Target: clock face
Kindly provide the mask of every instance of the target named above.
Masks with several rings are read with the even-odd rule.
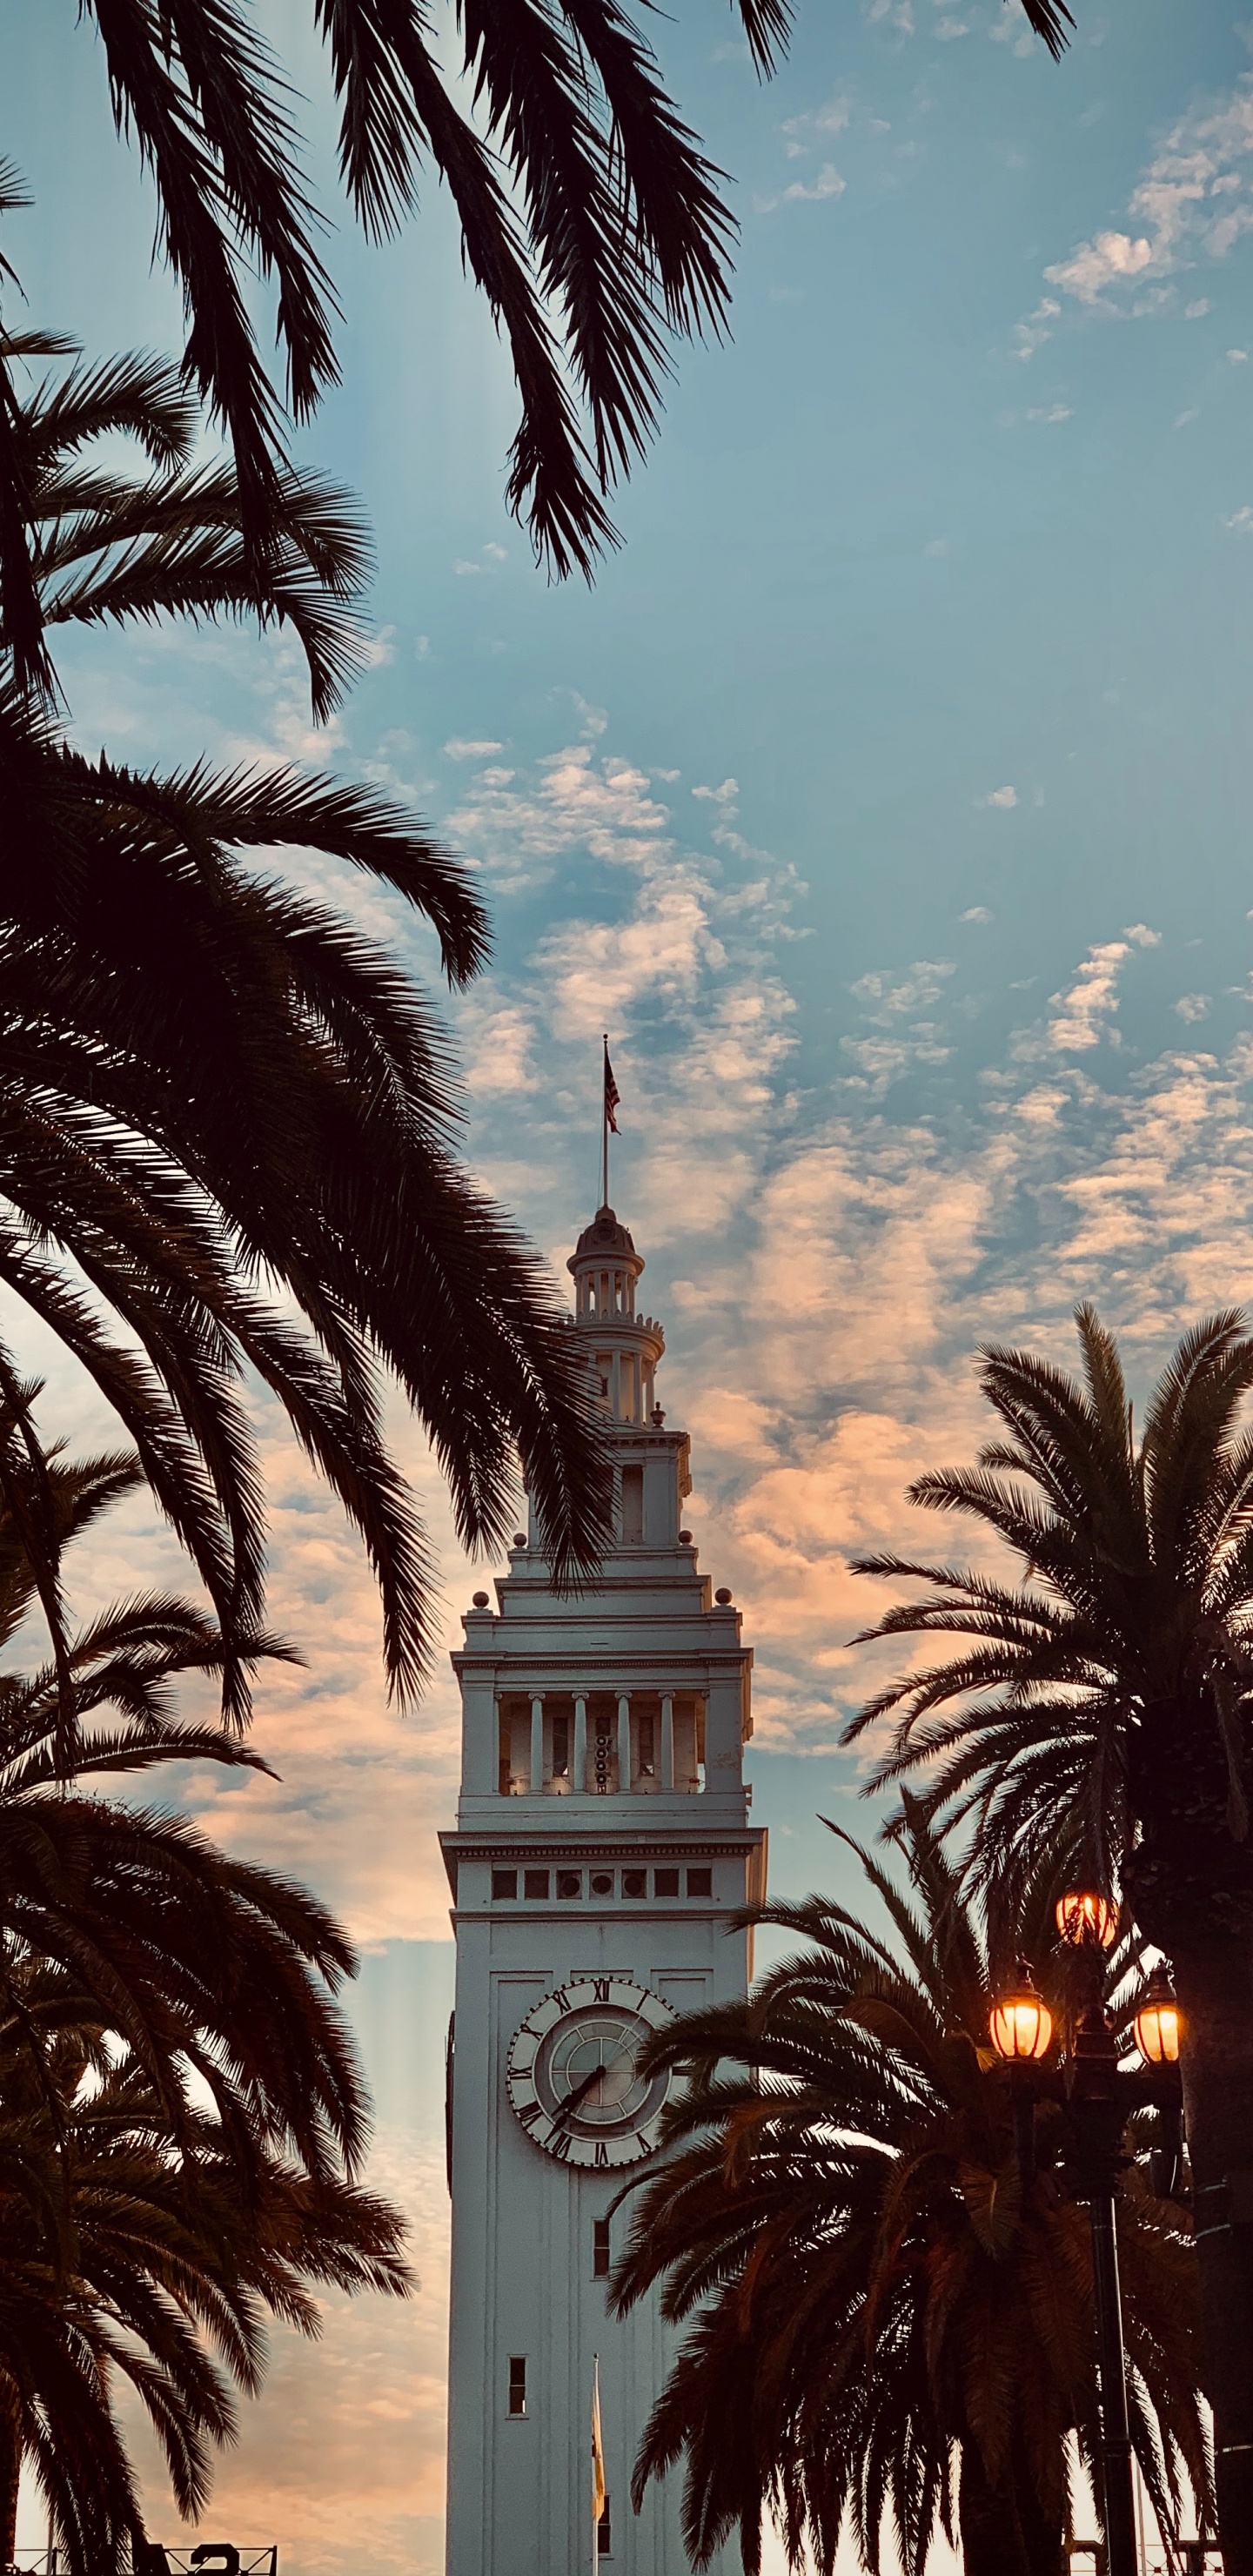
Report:
[[[637,2073],[637,2057],[648,2036],[675,2020],[671,2009],[653,1994],[626,1979],[589,1977],[571,1980],[537,2004],[515,2031],[508,2058],[507,2083],[512,2109],[535,2143],[551,2156],[570,2165],[607,2170],[629,2165],[652,2153],[658,2141],[661,2111],[671,2084],[666,2072],[646,2080]]]

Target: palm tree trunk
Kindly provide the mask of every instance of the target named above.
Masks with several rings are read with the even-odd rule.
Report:
[[[965,2576],[1064,2576],[1064,2534],[1061,2520],[1052,2518],[1041,2505],[1025,2468],[992,2487],[976,2444],[963,2444],[959,2486],[959,2523]]]
[[[1176,1986],[1185,2019],[1182,2067],[1186,2131],[1192,2168],[1207,2392],[1214,2409],[1218,2512],[1225,2576],[1253,2576],[1253,1944],[1231,1940],[1176,1940],[1174,1963]]]

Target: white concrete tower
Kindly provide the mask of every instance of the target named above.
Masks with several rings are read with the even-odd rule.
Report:
[[[662,2094],[635,2079],[639,2037],[672,2013],[743,1995],[750,1967],[746,1934],[728,1930],[732,1910],[765,1894],[765,1833],[750,1828],[741,1749],[750,1732],[750,1661],[728,1591],[712,1596],[680,1517],[689,1484],[687,1434],[667,1428],[653,1393],[664,1333],[634,1308],[643,1261],[609,1207],[581,1235],[573,1260],[576,1320],[613,1426],[617,1542],[594,1591],[565,1599],[553,1593],[534,1512],[495,1594],[477,1593],[455,1663],[463,1701],[463,1763],[457,1830],[441,1837],[454,1900],[457,1966],[449,2167],[453,2206],[447,2576],[588,2576],[596,2557],[616,2576],[684,2576],[677,2475],[652,2490],[638,2519],[628,2501],[631,2465],[675,2343],[650,2303],[619,2324],[608,2316],[603,2289],[613,2251],[607,2214],[620,2184],[653,2153]],[[589,2409],[598,2354],[609,2508],[593,2551]],[[730,2549],[717,2563],[730,2576],[739,2554]]]

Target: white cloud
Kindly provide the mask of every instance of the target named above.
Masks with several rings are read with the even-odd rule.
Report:
[[[781,203],[801,201],[820,202],[837,198],[845,192],[847,183],[832,163],[828,162],[822,166],[813,185],[806,185],[799,181],[791,183],[783,192]]]
[[[1227,350],[1226,355],[1228,362],[1233,365],[1241,365],[1248,362],[1249,352],[1243,349],[1234,347]]]
[[[1101,943],[1091,949],[1068,991],[1051,996],[1050,1007],[1054,1015],[1049,1025],[1049,1042],[1060,1051],[1082,1051],[1096,1046],[1111,1034],[1108,1024],[1118,1008],[1117,982],[1120,968],[1131,952],[1131,939]]]
[[[1241,506],[1235,513],[1225,519],[1223,523],[1227,529],[1240,535],[1253,534],[1253,505],[1246,504]]]
[[[1122,935],[1128,942],[1143,949],[1155,948],[1161,945],[1161,933],[1142,923],[1124,926]]]
[[[504,746],[497,740],[453,737],[444,743],[443,748],[446,757],[457,762],[483,759],[500,751]]]
[[[1173,1007],[1178,1016],[1187,1023],[1195,1023],[1207,1017],[1211,1004],[1211,997],[1203,994],[1194,993],[1183,995],[1174,1003]]]
[[[1115,231],[1104,231],[1082,245],[1067,260],[1048,267],[1044,273],[1048,282],[1086,303],[1093,304],[1113,285],[1142,274],[1153,265],[1154,247],[1146,237],[1135,239]]]
[[[1073,415],[1072,407],[1056,402],[1051,405],[1029,409],[1026,414],[1026,419],[1030,422],[1056,425],[1070,419]]]
[[[1211,309],[1210,301],[1206,297],[1190,301],[1184,308],[1184,319],[1188,321],[1196,320],[1205,317]]]
[[[846,95],[837,94],[819,109],[805,112],[783,122],[780,131],[784,139],[784,149],[788,158],[798,158],[814,148],[816,139],[828,140],[846,130],[850,122],[852,104]]]
[[[968,908],[958,917],[962,923],[985,925],[991,922],[995,916],[987,906],[977,905]]]
[[[1021,361],[1028,362],[1036,352],[1051,336],[1051,328],[1061,313],[1062,307],[1053,297],[1043,297],[1026,322],[1017,324],[1014,331],[1015,348],[1012,354]]]
[[[1190,111],[1176,123],[1134,187],[1127,206],[1127,227],[1103,229],[1043,270],[1046,284],[1088,310],[1135,314],[1174,309],[1173,280],[1203,260],[1222,261],[1253,224],[1253,75],[1245,75],[1215,108]],[[1028,358],[1048,335],[1047,325],[1058,317],[1043,306],[1016,330],[1017,355]],[[1192,298],[1184,308],[1186,319],[1200,319],[1209,309],[1208,298]]]
[[[991,791],[975,799],[975,803],[978,807],[1011,810],[1017,807],[1019,799],[1016,788],[1012,785],[1006,785]]]

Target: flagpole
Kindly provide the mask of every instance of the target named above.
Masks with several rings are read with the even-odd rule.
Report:
[[[609,1129],[608,1106],[608,1082],[604,1069],[608,1065],[607,1046],[607,1032],[603,1035],[602,1125],[602,1162],[603,1176],[602,1205],[609,1206],[608,1176],[608,1137]]]

